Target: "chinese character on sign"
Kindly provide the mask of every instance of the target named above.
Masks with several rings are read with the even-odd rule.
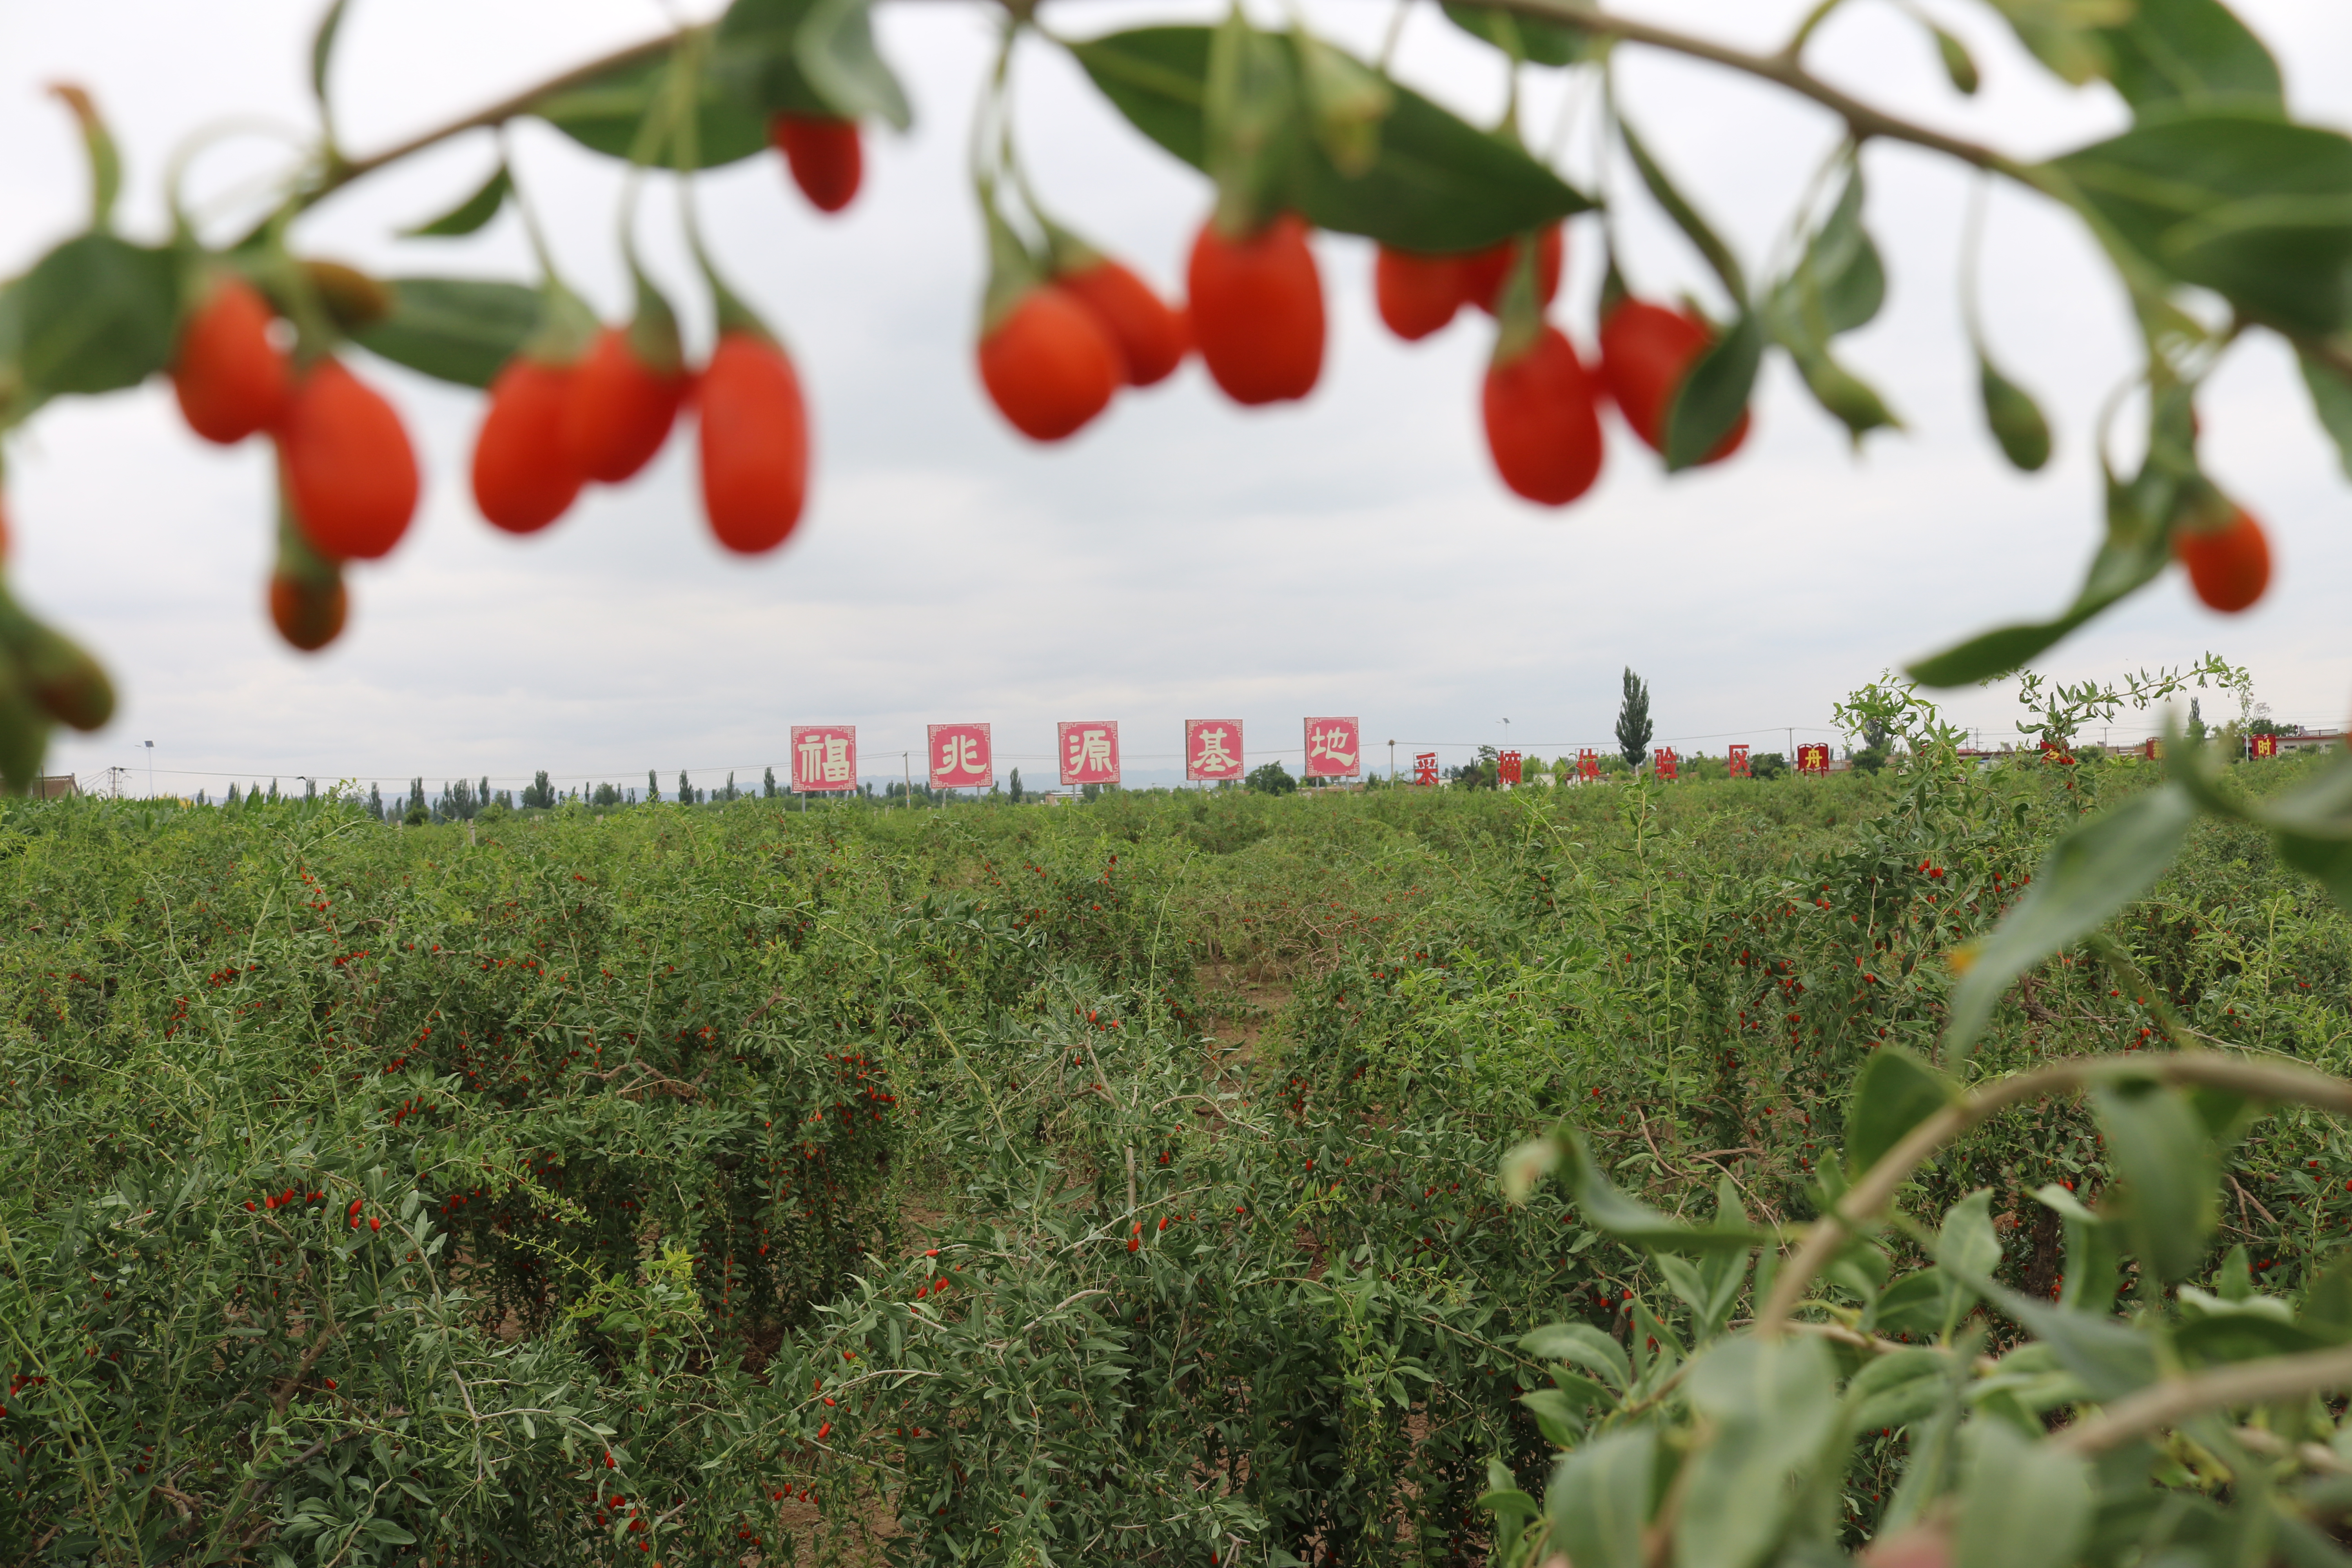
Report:
[[[1750,746],[1747,744],[1733,744],[1728,749],[1728,773],[1731,777],[1743,778],[1751,776],[1749,762]]]
[[[929,781],[932,788],[986,788],[994,784],[991,725],[965,722],[929,724]]]
[[[1590,782],[1599,780],[1601,770],[1600,758],[1596,750],[1585,748],[1579,751],[1577,761],[1577,774],[1580,780]]]
[[[1829,772],[1830,748],[1826,743],[1809,743],[1797,747],[1797,769],[1800,773],[1825,774]]]
[[[1114,721],[1061,721],[1058,725],[1060,783],[1065,786],[1119,784],[1120,774],[1118,723]]]
[[[1668,747],[1658,747],[1654,753],[1654,772],[1656,778],[1667,781],[1678,781],[1678,755],[1673,749]]]
[[[2146,760],[2153,762],[2161,760],[2162,752],[2160,738],[2151,737],[2144,741],[2144,755]]]
[[[1186,780],[1192,782],[1218,782],[1242,779],[1244,773],[1242,722],[1236,720],[1221,721],[1192,720],[1185,723]]]
[[[1515,786],[1522,782],[1523,765],[1522,754],[1516,751],[1506,751],[1500,753],[1498,761],[1498,778],[1501,784],[1506,787]]]
[[[2248,754],[2251,759],[2274,758],[2277,753],[2277,736],[2273,733],[2257,733],[2248,736]]]
[[[1360,773],[1360,722],[1355,717],[1342,718],[1310,718],[1305,721],[1306,745],[1303,773],[1307,777],[1355,777]]]
[[[856,786],[856,745],[855,726],[824,725],[791,727],[792,787],[798,792],[853,792]]]
[[[1416,753],[1414,761],[1413,783],[1418,785],[1436,785],[1439,782],[1437,752]]]

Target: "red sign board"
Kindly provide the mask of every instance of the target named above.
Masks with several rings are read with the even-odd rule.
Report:
[[[1418,785],[1435,785],[1439,783],[1438,756],[1435,752],[1423,753],[1417,753],[1414,760],[1414,771],[1413,783]]]
[[[1577,761],[1577,776],[1583,781],[1597,781],[1601,773],[1600,754],[1594,749],[1583,748],[1579,751]]]
[[[2144,755],[2147,761],[2154,762],[2161,759],[2161,742],[2159,738],[2150,737],[2144,742]]]
[[[1185,778],[1192,782],[1238,781],[1244,776],[1243,726],[1239,720],[1190,720],[1185,721]]]
[[[935,788],[985,788],[993,785],[992,729],[988,723],[933,723],[927,726],[930,787]]]
[[[2249,757],[2252,759],[2273,758],[2277,755],[2277,736],[2273,733],[2256,733],[2248,736]]]
[[[856,727],[851,725],[794,725],[790,731],[793,789],[799,792],[855,792],[857,779]]]
[[[1523,755],[1516,751],[1505,751],[1500,753],[1498,761],[1498,777],[1501,784],[1507,786],[1516,786],[1523,781]]]
[[[1653,763],[1654,776],[1664,781],[1678,781],[1678,755],[1671,747],[1658,747],[1654,753]]]
[[[1303,773],[1307,777],[1354,777],[1360,775],[1361,752],[1359,720],[1352,717],[1307,718],[1305,721],[1305,756]]]
[[[1829,771],[1830,749],[1826,743],[1808,743],[1797,747],[1797,771],[1801,773],[1826,774]]]
[[[1059,782],[1065,786],[1094,784],[1118,784],[1120,781],[1118,728],[1117,721],[1060,721],[1058,723]]]
[[[1729,777],[1743,778],[1751,776],[1749,758],[1750,747],[1747,744],[1734,744],[1729,746],[1727,758]]]

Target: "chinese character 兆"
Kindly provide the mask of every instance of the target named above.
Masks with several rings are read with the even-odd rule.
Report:
[[[1199,731],[1200,748],[1195,759],[1195,770],[1204,773],[1237,772],[1241,763],[1226,747],[1227,731],[1220,726],[1204,729]]]
[[[978,737],[971,734],[952,734],[943,739],[936,771],[944,773],[965,773],[978,771],[980,767],[980,744]]]
[[[1086,729],[1070,737],[1070,753],[1069,767],[1072,772],[1089,770],[1108,770],[1110,765],[1110,750],[1108,731],[1101,729]]]

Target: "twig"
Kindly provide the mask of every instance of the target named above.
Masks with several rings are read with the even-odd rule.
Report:
[[[2274,1227],[2284,1229],[2279,1221],[2257,1200],[2251,1197],[2233,1173],[2229,1173],[2227,1178],[2241,1201],[2242,1223],[2244,1218],[2244,1207],[2249,1205]]]
[[[2108,1405],[2099,1415],[2053,1435],[2055,1447],[2080,1455],[2097,1454],[2189,1415],[2213,1409],[2306,1396],[2317,1390],[2352,1388],[2352,1347],[2274,1358],[2166,1381]]]

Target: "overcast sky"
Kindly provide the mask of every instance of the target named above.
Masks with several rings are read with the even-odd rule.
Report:
[[[2014,476],[1980,430],[1954,285],[1969,179],[1926,153],[1872,147],[1868,219],[1889,261],[1888,309],[1842,350],[1906,420],[1859,456],[1776,361],[1738,460],[1673,482],[1618,423],[1598,489],[1564,512],[1518,503],[1490,475],[1475,412],[1491,328],[1479,317],[1411,346],[1379,326],[1364,242],[1318,240],[1333,328],[1321,386],[1306,405],[1244,412],[1222,399],[1195,363],[1058,447],[1034,447],[994,416],[971,366],[981,238],[963,177],[964,139],[995,13],[974,4],[883,6],[882,41],[918,104],[913,135],[869,137],[866,188],[845,216],[817,216],[764,156],[701,182],[719,265],[788,339],[814,405],[817,468],[809,517],[786,550],[747,564],[709,541],[684,440],[626,488],[597,490],[546,533],[513,540],[478,519],[465,480],[479,397],[354,356],[406,413],[427,469],[419,522],[390,562],[353,569],[351,629],[321,657],[286,650],[261,610],[272,510],[267,447],[210,448],[183,429],[165,387],[48,408],[8,448],[17,592],[102,652],[124,693],[109,731],[60,742],[52,765],[85,775],[122,763],[165,792],[219,791],[229,778],[614,779],[782,770],[791,722],[855,721],[867,773],[894,775],[928,721],[992,721],[1001,763],[1041,779],[1057,719],[1119,719],[1131,783],[1171,776],[1185,717],[1241,717],[1253,760],[1297,759],[1303,714],[1359,713],[1374,752],[1507,742],[1543,754],[1608,742],[1624,665],[1649,679],[1658,741],[1691,751],[1827,738],[1833,701],[1887,666],[2066,600],[2099,528],[2092,416],[2133,363],[2126,310],[2077,228],[2033,196],[1994,193],[1982,288],[1995,351],[2054,416],[2059,456],[2039,477]],[[160,176],[180,137],[225,115],[307,124],[306,50],[319,0],[7,0],[0,16],[0,271],[16,271],[82,222],[84,175],[68,121],[40,88],[68,79],[91,89],[124,145],[127,229],[161,235]],[[2239,618],[2206,613],[2174,575],[2057,651],[2046,668],[2072,679],[2221,654],[2247,666],[2278,718],[2334,728],[2352,710],[2352,656],[2343,640],[2352,490],[2311,418],[2288,353],[2263,339],[2236,351],[2201,403],[2209,468],[2270,525],[2281,569],[2265,603]],[[346,145],[376,149],[665,25],[647,0],[355,0],[333,82]],[[1631,115],[1757,270],[1838,132],[1825,115],[1715,68],[1628,48],[1621,85]],[[1917,27],[1889,4],[1854,0],[1817,37],[1821,72],[1885,107],[2030,154],[2060,152],[2124,124],[2108,89],[2067,89],[2030,63],[1982,5],[1933,5],[1973,47],[1988,85],[1974,102],[1951,91]],[[1208,188],[1114,114],[1064,57],[1039,44],[1016,63],[1021,141],[1048,200],[1100,243],[1172,290]],[[513,216],[464,242],[392,239],[475,187],[498,154],[477,132],[334,199],[304,222],[299,247],[384,271],[529,277]],[[616,168],[526,121],[509,144],[572,280],[617,316]],[[2329,0],[2240,0],[2281,58],[2299,115],[2352,127],[2352,8]],[[1503,71],[1423,0],[1407,19],[1399,75],[1475,119],[1499,113]],[[1628,197],[1624,266],[1645,294],[1707,289],[1703,266],[1638,196]],[[1627,8],[1761,47],[1782,37],[1799,5],[1681,0]],[[1201,7],[1061,0],[1044,15],[1072,35],[1202,13]],[[1600,247],[1590,222],[1574,227],[1560,321],[1589,345]],[[1392,10],[1364,0],[1308,7],[1326,30],[1371,53]],[[691,306],[667,190],[645,212],[647,253]],[[2011,691],[1966,689],[1948,707],[1990,737],[2014,733]],[[1562,119],[1561,73],[1529,73],[1525,121],[1545,141]],[[1576,184],[1597,184],[1589,97],[1561,162]],[[198,165],[200,193],[264,166],[251,142]]]

